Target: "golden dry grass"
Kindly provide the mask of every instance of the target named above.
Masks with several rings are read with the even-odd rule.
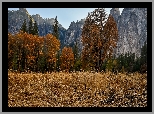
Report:
[[[143,107],[147,106],[147,74],[142,74],[136,73],[133,75],[127,75],[123,74],[113,75],[110,73],[91,73],[87,72],[65,73],[62,72],[58,73],[48,73],[44,74],[40,73],[18,73],[8,72],[8,103],[9,107],[66,107],[96,107],[94,106],[101,107]]]

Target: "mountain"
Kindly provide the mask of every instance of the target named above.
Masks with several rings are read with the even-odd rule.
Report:
[[[72,21],[69,27],[66,32],[65,37],[64,45],[65,43],[65,45],[69,45],[70,47],[74,47],[73,46],[76,41],[79,48],[79,53],[81,53],[82,49],[82,45],[81,38],[82,28],[84,24],[85,19],[81,19],[81,20],[76,22],[76,24],[73,20],[73,23]]]
[[[26,9],[27,8],[19,8],[19,10],[15,11],[11,10],[13,11],[8,10],[8,32],[13,33],[15,33],[19,31],[24,21],[24,19],[26,19],[27,25],[28,28],[29,17],[31,16],[34,24],[34,21],[36,21],[38,25],[39,34],[40,36],[44,36],[49,33],[52,33],[53,29],[54,20],[56,19],[52,18],[51,19],[47,18],[49,19],[45,18],[46,19],[42,18],[39,14],[34,15],[30,15]],[[63,28],[61,24],[59,24],[59,31],[61,44],[61,48],[63,47],[65,35],[66,29],[64,27]]]
[[[30,16],[27,10],[25,9],[27,8],[19,8],[19,10],[15,11],[11,10],[13,11],[8,10],[8,32],[15,33],[19,31],[24,21],[24,19],[26,19],[27,25],[28,27],[29,18]],[[34,19],[31,20],[34,22]]]
[[[127,52],[131,52],[136,54],[136,56],[140,56],[141,50],[142,45],[143,47],[144,42],[148,41],[147,40],[147,9],[145,8],[124,8],[120,16],[119,11],[120,13],[119,8],[112,8],[110,11],[110,13],[114,18],[117,23],[119,36],[119,39],[117,43],[117,47],[115,51],[117,57],[120,54],[124,53],[125,54]]]
[[[124,54],[127,52],[131,52],[136,54],[136,56],[140,56],[141,50],[141,48],[143,45],[147,40],[147,9],[145,8],[124,8],[120,16],[120,13],[119,8],[112,8],[110,11],[110,13],[114,18],[117,24],[118,29],[119,37],[117,44],[117,48],[114,50],[114,54],[117,56],[121,55],[119,54]],[[81,36],[82,28],[84,24],[85,19],[81,19],[80,21],[74,22],[75,21],[71,22],[71,23],[68,29],[63,28],[61,24],[59,24],[60,40],[62,45],[61,48],[63,48],[65,46],[70,46],[72,47],[76,41],[78,42],[79,52],[80,53],[81,53],[82,47]],[[19,10],[15,11],[8,11],[8,31],[12,33],[17,32],[20,28],[25,18],[26,19],[28,24],[29,19],[29,14],[25,8],[19,8]],[[39,35],[42,36],[46,35],[48,33],[52,33],[53,29],[52,27],[54,22],[54,18],[46,18],[44,19],[38,14],[34,15],[32,15],[33,20],[37,21],[39,30]]]

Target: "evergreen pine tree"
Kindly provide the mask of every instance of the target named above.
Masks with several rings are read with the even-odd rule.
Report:
[[[74,46],[73,47],[73,51],[75,59],[75,63],[78,58],[78,52],[77,41],[76,41]]]
[[[27,32],[26,19],[25,19],[22,25],[20,30],[24,32]]]
[[[141,52],[140,63],[140,71],[141,73],[145,73],[147,70],[147,44],[148,43],[144,42],[144,46],[141,48]]]
[[[57,17],[56,15],[55,21],[53,27],[53,34],[58,40],[59,38],[59,29],[58,24]]]
[[[77,41],[76,41],[73,47],[74,59],[74,68],[76,71],[80,70],[81,66],[81,62],[78,52],[78,45]]]
[[[59,38],[59,29],[58,24],[57,17],[56,15],[55,21],[53,27],[53,34],[58,40]],[[58,51],[57,54],[56,69],[59,73],[60,68],[59,70],[60,62],[60,51]]]
[[[33,26],[32,17],[30,15],[29,25],[29,29],[28,30],[29,34],[33,34],[34,30],[33,32]]]
[[[33,32],[34,35],[39,35],[38,30],[38,26],[36,20],[34,24],[33,30],[34,34]]]
[[[141,49],[141,64],[144,65],[142,64],[147,64],[147,43],[145,42],[143,47]]]

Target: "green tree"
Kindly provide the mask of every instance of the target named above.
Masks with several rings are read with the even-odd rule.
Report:
[[[117,65],[118,73],[120,70],[121,72],[122,66],[124,66],[124,61],[125,63],[124,59],[125,61],[124,54],[122,54],[120,55],[119,56],[116,60],[117,60]]]
[[[113,67],[113,60],[112,59],[108,59],[107,62],[106,67],[108,71],[112,71]]]
[[[33,27],[33,35],[39,35],[38,26],[36,20]]]
[[[26,23],[26,19],[25,19],[22,25],[20,30],[24,32],[28,32],[27,29]]]
[[[143,47],[141,49],[141,65],[146,64],[147,64],[147,43],[145,42]]]
[[[144,45],[141,49],[141,62],[140,65],[141,63],[140,69],[141,73],[145,73],[147,70],[147,42],[144,42]]]
[[[107,60],[105,60],[102,65],[101,68],[101,70],[105,71],[106,69],[107,64]]]
[[[38,59],[38,70],[42,72],[43,73],[44,73],[47,65],[46,64],[46,59],[45,55],[40,55],[40,57]]]
[[[79,56],[79,52],[78,45],[77,41],[76,41],[73,47],[74,59],[74,68],[72,68],[76,71],[79,71],[81,68],[81,57]]]
[[[56,16],[53,27],[53,34],[58,40],[59,38],[59,30],[58,23],[59,25],[57,18],[57,16]]]
[[[12,61],[13,65],[12,63],[13,69],[14,70],[18,70],[18,60],[17,62],[18,58],[18,55],[16,51],[13,56],[13,63]]]
[[[33,34],[34,33],[33,28],[33,24],[32,17],[30,15],[29,26],[28,30],[29,34]]]
[[[137,57],[135,61],[135,63],[133,67],[133,71],[135,72],[136,71],[140,71],[141,64],[140,59],[140,57]]]

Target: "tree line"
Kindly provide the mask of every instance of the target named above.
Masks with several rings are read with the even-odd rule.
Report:
[[[60,49],[59,31],[58,24],[57,15],[53,27],[53,34],[48,34],[44,36],[39,36],[38,26],[36,20],[34,25],[31,16],[30,18],[28,28],[26,25],[26,20],[24,20],[23,24],[19,32],[13,35],[13,34],[8,33],[8,69],[16,70],[21,72],[29,70],[35,72],[59,71],[63,70],[68,71],[73,71],[73,70],[77,71],[81,70],[88,71],[92,70],[99,71],[106,70],[114,72],[114,71],[123,72],[132,72],[139,71],[143,70],[145,73],[147,66],[146,68],[147,62],[147,44],[144,45],[141,50],[141,58],[135,58],[135,54],[129,53],[124,54],[126,55],[121,55],[117,58],[114,57],[113,52],[114,48],[116,48],[116,44],[118,40],[118,32],[116,23],[114,19],[111,15],[107,16],[104,8],[99,8],[92,11],[94,12],[88,13],[85,23],[83,27],[81,36],[82,44],[83,45],[81,54],[79,54],[78,42],[75,42],[73,47],[66,46],[62,49]]]
[[[117,58],[113,57],[109,59],[106,60],[103,64],[101,68],[101,69],[105,71],[105,70],[113,72],[129,72],[127,73],[136,72],[145,73],[147,70],[147,46],[146,41],[141,49],[141,56],[139,57],[135,57],[135,53],[128,52],[124,54],[119,55]]]

